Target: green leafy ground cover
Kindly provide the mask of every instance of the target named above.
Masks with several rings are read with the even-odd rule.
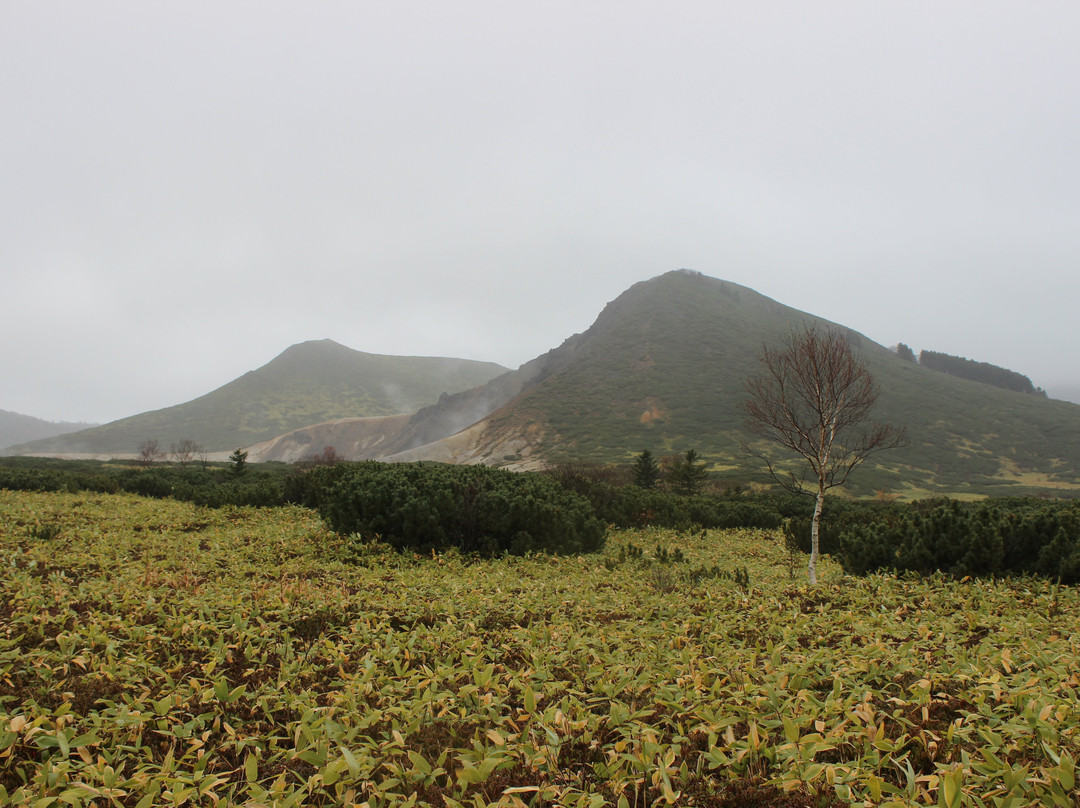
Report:
[[[1077,806],[1074,762],[1080,750],[1080,591],[1034,580],[1003,582],[847,577],[827,563],[816,590],[789,579],[788,560],[778,532],[739,530],[683,534],[658,530],[615,532],[602,555],[473,561],[459,556],[415,557],[368,550],[328,532],[308,509],[212,509],[128,495],[0,492],[0,802],[33,805],[583,805],[831,806],[835,805]],[[660,563],[679,549],[684,563]]]

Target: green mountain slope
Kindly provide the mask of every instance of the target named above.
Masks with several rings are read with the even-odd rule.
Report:
[[[177,440],[192,439],[209,451],[247,446],[313,423],[348,417],[393,415],[412,412],[437,400],[441,394],[472,388],[504,373],[507,369],[493,363],[448,358],[383,356],[356,351],[327,339],[293,345],[267,364],[203,396],[183,404],[126,418],[106,425],[60,437],[13,447],[11,453],[133,453],[145,439],[157,440],[164,450]]]
[[[592,327],[547,356],[545,368],[517,396],[487,417],[482,429],[470,430],[483,445],[470,447],[466,460],[509,465],[567,459],[625,463],[646,447],[658,455],[695,448],[711,462],[714,471],[746,480],[747,471],[739,450],[748,437],[743,428],[743,379],[756,371],[762,347],[807,322],[826,321],[769,299],[745,287],[686,271],[676,271],[633,286],[604,309]],[[908,427],[909,446],[884,454],[853,478],[853,490],[866,494],[878,490],[909,495],[983,493],[1080,492],[1080,406],[1010,391],[938,373],[899,358],[895,353],[850,330],[844,329],[879,381],[882,394],[874,417]],[[529,445],[520,457],[497,454],[514,437],[527,436]],[[425,451],[413,442],[405,456],[422,457]],[[483,389],[466,394],[473,399],[483,398]],[[454,404],[453,396],[439,406]]]

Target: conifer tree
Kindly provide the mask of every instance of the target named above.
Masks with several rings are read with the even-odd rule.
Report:
[[[654,489],[660,476],[660,470],[659,465],[650,451],[646,448],[634,461],[632,476],[633,484],[644,489]]]
[[[228,458],[232,463],[232,471],[235,476],[241,476],[246,470],[246,465],[248,456],[248,452],[238,447]]]
[[[669,471],[668,480],[674,490],[678,493],[685,495],[692,495],[698,493],[708,476],[705,462],[700,460],[697,451],[691,448],[685,455],[677,458]]]

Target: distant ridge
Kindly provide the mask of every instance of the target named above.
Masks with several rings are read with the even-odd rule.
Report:
[[[95,426],[95,424],[62,422],[53,422],[26,415],[0,409],[0,455],[5,452],[7,447],[24,442],[42,439],[86,429]]]
[[[907,428],[911,441],[908,447],[881,455],[857,476],[852,490],[866,494],[876,491],[905,495],[1013,493],[1080,494],[1080,406],[1007,390],[922,368],[856,332],[772,300],[746,287],[682,269],[636,284],[606,306],[590,328],[541,357],[478,388],[445,397],[382,435],[371,456],[395,460],[432,460],[532,468],[563,460],[627,463],[645,447],[659,455],[695,448],[710,461],[713,473],[744,481],[750,472],[740,457],[744,441],[743,380],[756,370],[761,349],[805,323],[826,324],[844,331],[880,381],[881,397],[875,417]],[[318,442],[318,427],[311,427],[307,439]]]
[[[385,356],[357,351],[328,339],[295,344],[265,365],[207,394],[186,403],[138,415],[58,438],[17,445],[10,450],[12,454],[87,453],[94,454],[135,453],[143,440],[157,440],[164,450],[173,442],[189,439],[214,452],[260,442],[306,425],[348,417],[393,415],[412,412],[437,400],[442,393],[471,388],[507,371],[495,363],[450,358]]]

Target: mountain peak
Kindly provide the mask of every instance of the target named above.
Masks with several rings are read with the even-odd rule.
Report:
[[[12,447],[17,452],[120,454],[134,453],[143,440],[152,439],[165,446],[184,439],[192,439],[210,451],[249,446],[305,426],[345,418],[408,414],[436,401],[441,394],[473,388],[508,370],[494,363],[460,359],[386,356],[355,351],[328,338],[294,344],[264,365],[203,396],[183,404],[134,416],[73,435]]]
[[[881,489],[916,496],[964,491],[1014,493],[1029,489],[1080,492],[1080,408],[955,379],[908,362],[859,333],[780,303],[746,287],[689,270],[675,270],[635,284],[605,306],[591,327],[515,372],[417,415],[394,459],[434,459],[533,468],[561,460],[627,464],[646,447],[658,455],[682,453],[693,447],[709,460],[714,470],[744,481],[749,472],[740,459],[746,442],[743,380],[758,371],[761,350],[809,323],[841,328],[881,385],[881,395],[874,417],[908,428],[912,444],[885,455],[859,474],[851,490],[865,494]]]

